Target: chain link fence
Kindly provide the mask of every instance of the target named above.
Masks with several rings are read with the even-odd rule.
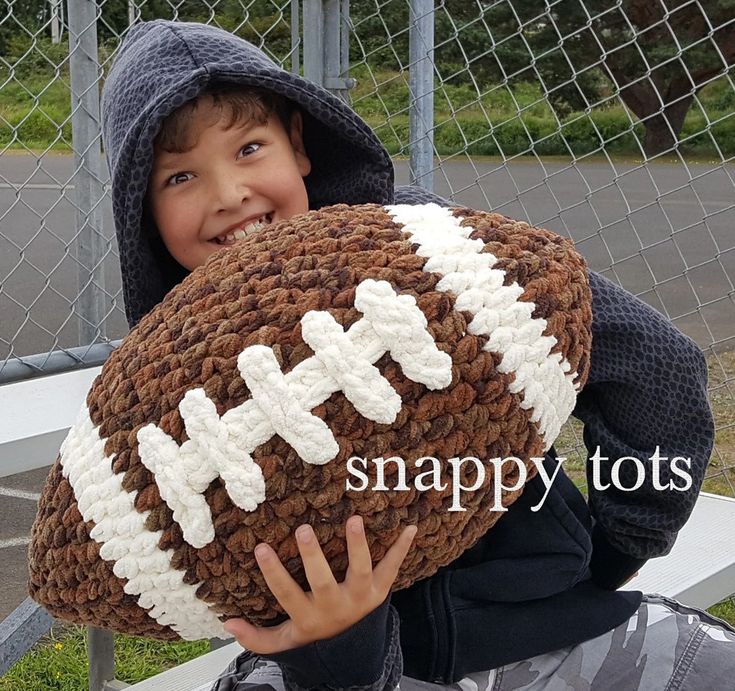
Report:
[[[279,62],[299,69],[298,3],[261,1],[207,3],[187,1],[174,4],[158,0],[140,3],[111,0],[96,3],[85,0],[43,2],[5,2],[4,14],[0,16],[0,325],[0,382],[103,361],[111,349],[99,345],[120,338],[127,332],[108,188],[109,179],[101,149],[99,91],[104,75],[127,28],[134,22],[161,17],[184,21],[210,21],[257,44]]]
[[[225,0],[5,0],[0,12],[0,383],[101,362],[127,330],[99,124],[99,89],[125,31],[135,22],[157,18],[213,23],[255,43],[286,68],[301,72],[348,100],[375,130],[396,161],[397,181],[417,183],[466,206],[496,210],[570,236],[593,268],[647,301],[699,344],[707,354],[718,437],[704,490],[735,497],[735,81],[735,7],[732,0],[393,0]],[[571,458],[567,466],[581,485],[584,475],[580,427],[568,423],[556,448]]]
[[[364,116],[397,159],[398,180],[416,182],[467,206],[494,209],[570,236],[593,267],[646,300],[699,343],[709,356],[718,434],[713,470],[720,474],[715,489],[735,495],[735,288],[735,206],[733,202],[735,138],[735,21],[730,0],[558,0],[501,0],[493,2],[375,0],[349,4],[347,0],[172,2],[167,0],[6,2],[0,35],[0,379],[7,380],[105,359],[110,349],[99,346],[126,334],[114,235],[99,130],[98,87],[129,24],[158,17],[213,23],[252,41],[289,69],[303,71],[343,95]],[[305,44],[300,37],[302,25],[320,27]]]
[[[705,490],[735,497],[735,164],[735,72],[735,8],[730,0],[499,0],[488,2],[377,0],[353,5],[349,20],[351,33],[350,73],[359,85],[351,92],[352,105],[368,120],[392,153],[410,161],[400,180],[417,182],[466,206],[492,209],[546,227],[572,238],[592,267],[654,306],[701,346],[708,357],[711,397],[718,434]],[[558,446],[567,447],[572,473],[581,485],[585,480],[580,427],[570,422]]]
[[[501,211],[570,236],[593,267],[646,300],[699,343],[708,355],[718,432],[711,488],[735,496],[735,217],[733,156],[735,152],[735,17],[731,0],[500,0],[489,2],[410,0],[313,0],[121,1],[6,0],[0,30],[0,381],[103,360],[111,348],[101,345],[122,337],[126,331],[105,166],[100,144],[98,91],[116,48],[131,23],[158,17],[214,23],[259,45],[278,62],[330,87],[353,104],[397,158],[398,180],[416,182],[462,204]]]
[[[735,216],[733,164],[735,149],[735,22],[730,1],[501,0],[494,2],[376,0],[352,4],[342,0],[292,2],[268,0],[171,3],[167,0],[15,2],[6,1],[0,31],[0,378],[6,380],[104,358],[110,350],[99,346],[126,334],[115,243],[99,129],[98,87],[129,24],[156,17],[211,22],[262,46],[275,60],[295,70],[301,69],[301,22],[337,31],[337,47],[304,45],[304,72],[347,97],[397,157],[398,180],[417,182],[467,206],[495,209],[572,237],[593,267],[646,300],[695,340],[708,353],[718,432],[711,487],[735,495],[735,288]],[[329,32],[312,32],[323,44]]]

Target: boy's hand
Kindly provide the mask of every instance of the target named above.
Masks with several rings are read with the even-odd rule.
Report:
[[[256,560],[271,591],[290,618],[277,626],[269,627],[257,627],[242,619],[229,619],[223,627],[245,648],[257,654],[268,654],[280,652],[334,636],[344,631],[378,607],[386,598],[417,531],[417,526],[407,526],[374,569],[361,518],[355,514],[346,521],[346,530],[349,565],[344,581],[337,583],[311,527],[303,524],[296,531],[297,543],[311,591],[304,592],[281,563],[274,550],[264,543],[256,547]]]

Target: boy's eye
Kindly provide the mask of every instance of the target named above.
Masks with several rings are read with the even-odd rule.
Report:
[[[240,155],[245,156],[251,155],[259,149],[261,145],[257,143],[250,143],[243,146],[240,150]]]
[[[191,175],[190,173],[177,173],[169,178],[167,182],[168,185],[176,185],[180,184],[189,180]]]

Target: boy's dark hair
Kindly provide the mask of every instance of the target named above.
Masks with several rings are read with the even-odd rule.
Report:
[[[291,117],[295,107],[291,101],[269,90],[258,87],[245,87],[241,85],[226,83],[214,83],[202,92],[199,97],[184,104],[166,117],[154,142],[155,149],[173,153],[184,153],[194,148],[199,132],[192,128],[193,115],[197,112],[202,96],[209,96],[212,100],[214,108],[210,122],[206,126],[212,125],[224,118],[226,129],[244,121],[254,121],[259,124],[264,124],[269,116],[276,114],[286,131],[290,131]]]

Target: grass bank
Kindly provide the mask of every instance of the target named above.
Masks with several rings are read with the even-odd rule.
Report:
[[[0,679],[0,691],[82,691],[87,690],[88,668],[86,647],[86,628],[79,626],[61,625],[56,627]],[[115,648],[116,678],[130,684],[137,683],[168,669],[208,652],[209,646],[207,641],[166,643],[125,636],[116,636]]]
[[[573,112],[560,119],[554,112],[537,84],[517,83],[511,88],[492,85],[478,89],[463,85],[441,85],[435,92],[435,117],[434,144],[439,155],[450,155],[464,151],[473,156],[510,156],[532,152],[544,156],[580,156],[603,151],[611,155],[641,156],[645,128],[616,99],[608,97],[587,112]],[[735,153],[735,92],[726,78],[714,81],[699,92],[696,105],[689,110],[680,137],[679,153],[686,156],[727,156]],[[365,71],[351,95],[354,108],[368,121],[392,155],[406,154],[409,140],[407,75],[387,72],[371,74]]]
[[[476,156],[511,156],[532,152],[545,156],[581,156],[604,151],[609,154],[641,157],[644,129],[616,99],[608,96],[587,112],[572,112],[561,118],[554,112],[537,84],[518,82],[507,88],[494,85],[438,84],[435,93],[435,120],[434,143],[439,155],[448,156],[461,152]],[[36,49],[25,53],[21,60],[0,66],[0,146],[15,149],[52,150],[69,151],[71,142],[70,97],[68,62],[64,47],[40,41]],[[409,131],[407,73],[372,71],[360,64],[353,72],[358,85],[351,93],[352,105],[374,129],[392,156],[408,153]],[[686,156],[727,157],[735,154],[735,91],[726,77],[713,82],[701,90],[687,116],[680,138],[679,152]],[[103,48],[100,60],[106,60],[111,49]]]

